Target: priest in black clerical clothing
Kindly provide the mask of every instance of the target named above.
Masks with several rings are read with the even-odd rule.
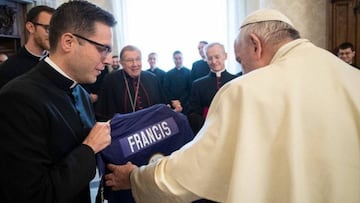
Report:
[[[9,57],[0,67],[0,88],[2,87],[11,80],[27,72],[33,68],[38,62],[42,60],[48,55],[48,51],[50,47],[49,40],[49,34],[48,30],[51,17],[55,10],[56,9],[43,5],[32,7],[26,15],[25,30],[28,35],[26,43],[22,46],[16,54]]]
[[[96,176],[96,163],[95,154],[104,149],[111,141],[109,123],[96,122],[93,107],[87,92],[78,83],[94,83],[99,72],[111,59],[110,53],[112,41],[112,27],[117,23],[111,14],[97,6],[86,1],[70,1],[59,6],[51,18],[50,37],[50,55],[26,73],[12,80],[0,89],[0,163],[1,167],[0,180],[0,198],[2,203],[18,202],[37,203],[43,202],[72,203],[91,203],[89,183]],[[106,49],[100,49],[88,40],[105,43]],[[68,31],[78,32],[74,34]]]
[[[160,82],[160,83],[162,87],[164,83],[164,79],[166,72],[158,67],[157,66],[157,53],[153,52],[152,52],[148,54],[148,62],[150,67],[146,71],[150,72],[156,75],[158,79]]]
[[[205,49],[206,56],[210,67],[210,72],[205,76],[198,79],[193,82],[190,96],[189,109],[189,113],[188,115],[190,123],[194,133],[198,132],[202,126],[205,120],[207,113],[209,107],[215,95],[220,88],[225,84],[231,80],[238,77],[226,71],[225,66],[225,62],[227,58],[227,55],[224,48],[222,44],[218,43],[210,43]]]
[[[200,78],[207,75],[209,73],[210,69],[210,68],[206,60],[206,57],[204,51],[204,47],[209,43],[206,41],[200,41],[198,45],[198,51],[201,57],[202,58],[196,61],[192,64],[191,73],[191,80],[192,82],[199,78]]]
[[[99,93],[98,103],[95,106],[95,111],[97,119],[101,121],[106,121],[112,118],[115,113],[127,113],[134,112],[153,105],[162,103],[165,104],[169,104],[162,89],[159,81],[154,74],[146,71],[142,71],[141,51],[137,47],[130,45],[123,47],[120,53],[120,63],[124,69],[118,71],[112,72],[105,77]]]
[[[105,121],[111,119],[115,113],[127,113],[134,112],[141,109],[157,104],[161,103],[166,104],[166,99],[161,88],[158,80],[155,75],[146,71],[141,71],[138,77],[134,78],[129,75],[123,68],[121,70],[108,74],[105,78],[100,91],[98,101],[95,105],[96,116],[98,120]]]
[[[168,71],[165,76],[164,83],[164,88],[166,96],[173,102],[179,103],[182,105],[183,109],[182,113],[186,114],[188,109],[188,105],[191,87],[191,75],[190,71],[187,67],[183,66],[183,56],[181,52],[177,50],[173,52],[173,58],[175,66],[175,67]]]

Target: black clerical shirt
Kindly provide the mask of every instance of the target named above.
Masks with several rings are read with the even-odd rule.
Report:
[[[81,144],[88,134],[92,126],[83,124],[70,96],[70,86],[74,83],[52,68],[46,61],[42,61],[29,72],[11,81],[0,90],[0,98],[1,102],[0,109],[0,164],[2,168],[0,175],[0,196],[2,202],[29,202],[33,203],[44,202],[72,203],[85,202],[90,203],[90,196],[89,183],[95,175],[96,169],[96,164],[94,152],[89,146]],[[85,90],[81,88],[79,93],[83,100],[84,111],[95,121],[91,102]],[[17,194],[20,190],[22,195]]]

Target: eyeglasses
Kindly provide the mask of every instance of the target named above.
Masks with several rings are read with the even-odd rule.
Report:
[[[73,36],[74,34],[74,36],[84,40],[92,44],[96,47],[103,57],[105,57],[112,52],[112,48],[109,46],[102,44],[99,43],[89,39],[77,34],[72,33]]]
[[[136,58],[134,59],[123,59],[122,61],[126,63],[139,62],[143,59],[139,58]]]
[[[35,22],[30,22],[37,26],[39,26],[43,27],[46,32],[49,32],[50,25],[47,25]]]

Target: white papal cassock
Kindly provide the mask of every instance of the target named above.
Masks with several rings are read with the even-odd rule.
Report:
[[[315,46],[306,39],[298,39],[287,44],[280,48],[269,65],[251,72],[225,85],[214,98],[205,124],[194,140],[170,156],[161,160],[158,164],[137,169],[131,175],[133,194],[138,202],[189,202],[198,196],[221,202],[242,203],[324,203],[356,203],[360,201],[360,71],[348,65],[328,52]]]

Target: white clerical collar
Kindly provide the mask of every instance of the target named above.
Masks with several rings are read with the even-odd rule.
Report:
[[[74,87],[74,86],[78,83],[74,80],[59,68],[49,57],[47,57],[43,60],[46,62],[58,72],[65,77],[73,81],[73,83],[70,87],[70,89]]]
[[[211,70],[210,71],[216,74],[216,77],[221,77],[221,73],[225,71],[225,67],[224,69],[216,72]]]

